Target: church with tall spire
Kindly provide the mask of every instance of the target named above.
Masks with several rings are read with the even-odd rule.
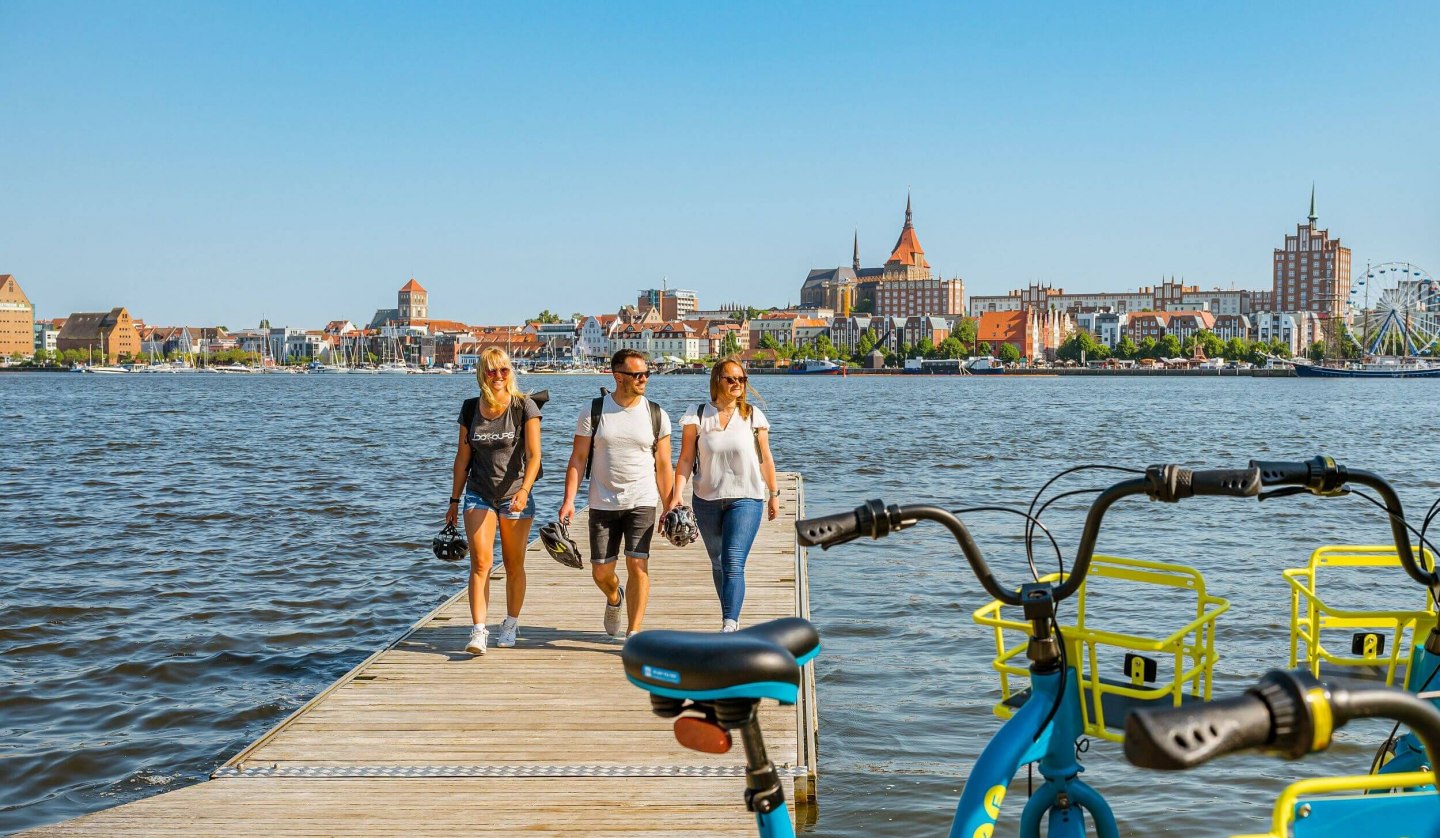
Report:
[[[801,306],[812,308],[830,308],[842,316],[848,315],[850,308],[884,316],[956,316],[964,313],[964,283],[958,277],[947,280],[935,277],[914,227],[912,197],[907,193],[904,223],[889,257],[881,267],[862,267],[857,229],[854,234],[852,265],[848,268],[811,269],[801,287]]]

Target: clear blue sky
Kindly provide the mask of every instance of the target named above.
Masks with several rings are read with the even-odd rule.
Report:
[[[0,1],[0,273],[14,273],[45,317],[124,304],[150,323],[319,326],[329,319],[369,317],[413,274],[431,293],[432,315],[479,323],[514,322],[537,311],[611,311],[661,280],[699,291],[703,306],[736,300],[764,306],[793,300],[808,268],[848,264],[856,227],[866,265],[880,264],[899,233],[907,185],[913,189],[917,230],[933,266],[966,279],[970,293],[997,293],[1039,279],[1074,291],[1133,288],[1172,274],[1206,286],[1268,288],[1271,250],[1305,213],[1312,180],[1318,187],[1320,219],[1365,261],[1409,260],[1440,274],[1437,143],[1440,114],[1440,13],[1435,4],[1279,3],[971,4],[802,4],[103,2]]]

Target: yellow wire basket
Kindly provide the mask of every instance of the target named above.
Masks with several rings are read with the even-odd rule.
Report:
[[[1307,667],[1315,677],[1343,677],[1376,681],[1393,686],[1408,662],[1407,643],[1436,625],[1436,605],[1430,594],[1405,578],[1395,546],[1359,545],[1325,545],[1313,551],[1306,566],[1282,571],[1291,591],[1290,668]],[[1373,590],[1378,585],[1402,595],[1386,598],[1394,601],[1408,599],[1422,607],[1412,610],[1386,610],[1358,607],[1343,601],[1347,592]],[[1434,556],[1427,550],[1420,556],[1423,566],[1434,567]],[[1321,598],[1322,576],[1328,597]]]
[[[1084,728],[1088,735],[1121,742],[1124,719],[1130,709],[1143,706],[1173,706],[1210,699],[1214,666],[1219,659],[1215,647],[1215,620],[1230,607],[1227,600],[1207,594],[1202,574],[1183,565],[1095,555],[1086,580],[1073,599],[1060,603],[1058,620],[1070,665],[1079,672]],[[998,652],[992,664],[999,676],[1002,700],[993,709],[1000,718],[1009,718],[1029,697],[1028,660],[1024,657],[1031,628],[1019,608],[992,601],[973,613],[974,622],[992,628]],[[1105,630],[1091,625],[1091,615],[1109,615],[1116,624]],[[1060,574],[1050,574],[1041,581],[1059,582]]]

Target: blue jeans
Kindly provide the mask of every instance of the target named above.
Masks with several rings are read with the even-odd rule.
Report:
[[[762,519],[764,501],[751,498],[725,499],[710,501],[696,496],[693,500],[693,508],[702,540],[711,561],[713,581],[722,606],[722,619],[738,621],[743,603],[745,592],[744,567]]]

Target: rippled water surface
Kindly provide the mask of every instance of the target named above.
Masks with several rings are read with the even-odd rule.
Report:
[[[457,568],[434,561],[427,544],[445,508],[458,402],[476,389],[469,376],[102,376],[0,375],[0,770],[0,833],[48,823],[202,780],[210,770],[459,588]],[[1302,458],[1321,452],[1390,475],[1414,517],[1440,492],[1435,414],[1440,391],[1433,383],[1171,378],[806,378],[760,377],[780,467],[804,472],[809,512],[837,511],[870,497],[963,505],[1023,503],[1052,473],[1081,462],[1239,465],[1251,457]],[[812,609],[826,642],[819,662],[822,779],[817,836],[944,834],[968,768],[996,727],[992,637],[969,618],[985,599],[944,535],[924,526],[878,542],[811,554]],[[1385,522],[1359,499],[1247,502],[1205,499],[1174,507],[1130,501],[1109,516],[1100,551],[1196,565],[1233,608],[1221,620],[1218,692],[1235,690],[1286,659],[1288,599],[1280,574],[1322,543],[1373,543],[1386,539]],[[1205,835],[1257,830],[1288,778],[1365,769],[1379,726],[1354,724],[1330,753],[1300,765],[1246,757],[1182,775],[1131,770],[1113,744],[1097,741],[1085,757],[1086,778],[1109,796],[1127,835]],[[536,495],[543,511],[554,512],[575,414],[601,378],[546,377],[552,396],[545,423],[547,476]],[[1018,584],[1025,571],[1014,518],[967,518],[1003,578]],[[651,394],[676,413],[705,394],[702,377],[661,377],[651,383]],[[1072,554],[1083,506],[1060,502],[1045,517]],[[1416,606],[1421,595],[1392,574],[1359,595]],[[1114,611],[1115,625],[1134,629],[1155,615],[1141,602]],[[999,834],[1012,834],[1024,794],[1024,777],[1013,785]],[[1081,489],[1109,479],[1078,474],[1067,483]]]

